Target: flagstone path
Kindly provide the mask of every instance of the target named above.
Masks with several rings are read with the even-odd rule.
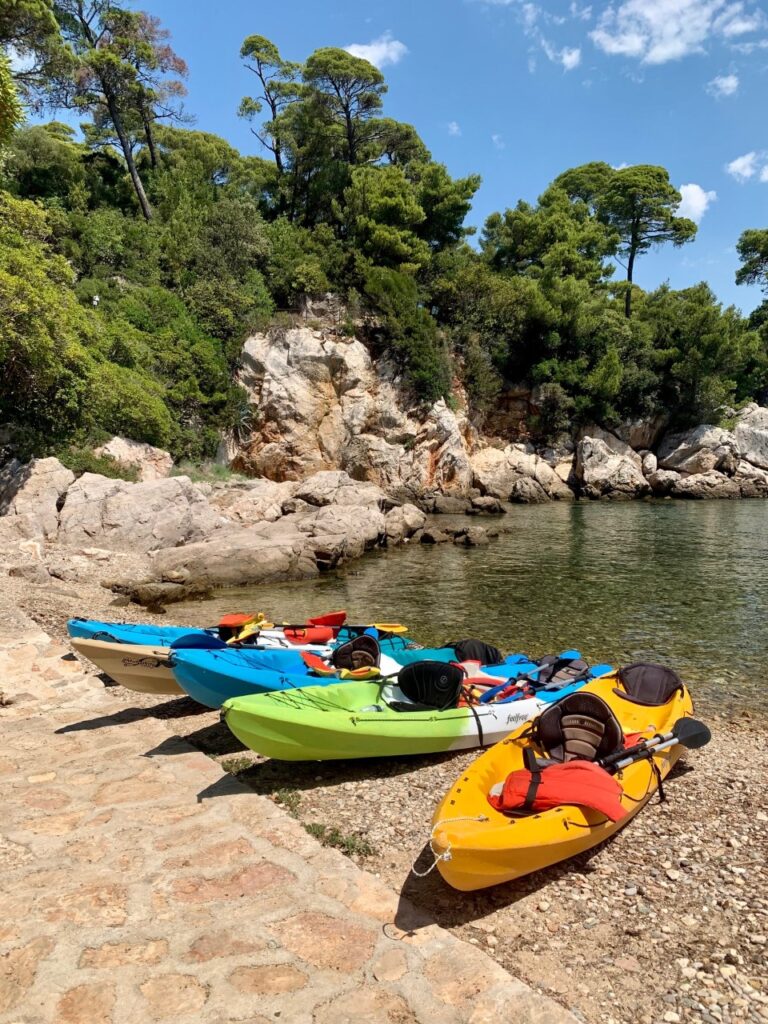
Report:
[[[493,1024],[576,1024],[570,1013],[515,979],[482,952],[438,927],[376,878],[333,849],[324,848],[278,805],[244,787],[198,750],[173,735],[172,725],[139,708],[116,711],[98,678],[83,674],[73,655],[0,597],[0,754],[1,819],[0,824],[0,1024],[141,1024],[149,1022],[236,1024]]]

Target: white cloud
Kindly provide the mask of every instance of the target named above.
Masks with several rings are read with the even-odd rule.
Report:
[[[754,176],[757,171],[758,158],[758,152],[753,151],[736,158],[726,165],[725,171],[741,183],[745,182]]]
[[[581,52],[580,48],[573,48],[565,47],[561,50],[556,49],[547,39],[542,37],[539,41],[544,53],[551,62],[561,64],[565,71],[569,71],[575,68],[580,64],[581,58]]]
[[[627,162],[623,162],[618,165],[612,165],[612,166],[614,170],[621,170],[625,169],[630,166]]]
[[[591,19],[593,9],[591,5],[586,5],[582,7],[574,0],[571,1],[569,9],[572,17],[578,20],[587,21]]]
[[[351,44],[345,47],[346,51],[355,56],[366,60],[377,67],[381,68],[391,64],[397,64],[408,52],[406,45],[393,37],[391,32],[387,31],[376,39],[367,44]]]
[[[734,0],[623,0],[617,7],[609,5],[602,14],[596,29],[589,34],[596,46],[608,54],[637,58],[648,64],[660,64],[704,51],[704,45],[712,35],[730,39],[758,30],[767,21],[761,11]]]
[[[717,76],[708,83],[706,87],[706,91],[716,98],[722,98],[732,96],[738,91],[739,83],[739,77],[735,74]]]
[[[580,64],[581,60],[581,50],[577,47],[573,48],[565,47],[560,52],[560,62],[566,71],[572,70]]]
[[[462,134],[460,125],[455,121],[451,121],[448,125],[448,133],[450,136],[457,137]]]
[[[709,207],[717,198],[717,193],[713,191],[705,191],[698,183],[682,184],[679,189],[682,199],[677,211],[678,216],[690,218],[698,225]]]
[[[761,183],[768,183],[768,165],[764,165],[760,173],[760,177],[759,179]]]
[[[502,134],[497,133],[492,134],[491,139],[495,148],[501,150],[505,148],[505,145]]]

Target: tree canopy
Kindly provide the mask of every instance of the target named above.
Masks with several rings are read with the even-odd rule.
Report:
[[[510,386],[533,393],[537,414],[523,428],[539,440],[595,418],[609,427],[627,418],[664,412],[680,424],[722,415],[729,405],[764,395],[768,381],[768,313],[758,311],[749,319],[720,304],[705,283],[679,292],[664,286],[646,294],[632,282],[635,260],[653,246],[693,240],[696,225],[677,215],[680,198],[663,167],[640,165],[619,170],[598,162],[564,171],[534,203],[519,201],[487,218],[475,248],[467,221],[480,176],[454,177],[435,160],[414,127],[386,115],[387,84],[379,68],[342,50],[323,47],[302,61],[286,59],[273,41],[255,33],[244,39],[239,55],[255,86],[239,106],[259,145],[260,155],[243,155],[222,137],[193,129],[183,108],[186,68],[158,19],[115,0],[18,0],[0,10],[0,48],[28,57],[14,85],[7,60],[0,60],[0,343],[0,418],[13,422],[29,452],[88,443],[112,431],[170,447],[177,457],[211,457],[223,431],[238,431],[248,418],[244,397],[234,381],[244,337],[280,316],[291,316],[304,296],[334,291],[347,301],[351,328],[398,366],[415,402],[449,399],[460,382],[476,424],[504,431],[497,397]],[[739,239],[740,283],[768,283],[768,231],[752,230]],[[61,122],[22,124],[16,89],[27,107],[76,110],[84,119],[80,134]],[[615,280],[615,263],[625,263],[627,282]]]

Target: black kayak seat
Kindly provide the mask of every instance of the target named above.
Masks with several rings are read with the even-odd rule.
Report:
[[[369,667],[376,667],[380,666],[381,650],[378,640],[370,635],[365,634],[355,637],[335,649],[331,657],[331,662],[334,668],[352,670]]]
[[[457,707],[465,674],[460,666],[449,663],[433,661],[422,661],[413,663],[402,668],[397,677],[397,684],[408,702],[392,702],[389,706],[399,711],[436,710],[440,711]]]
[[[542,748],[554,762],[563,762],[578,759],[593,761],[598,760],[621,749],[624,744],[623,730],[613,711],[605,701],[597,695],[580,691],[569,695],[558,702],[548,706],[533,723],[528,734],[532,740]]]
[[[620,697],[633,703],[645,706],[660,706],[669,702],[677,691],[684,692],[684,685],[678,674],[668,667],[653,663],[633,663],[619,670],[618,679],[623,688],[615,687],[612,691]]]

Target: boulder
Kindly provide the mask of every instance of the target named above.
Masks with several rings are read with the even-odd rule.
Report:
[[[506,509],[497,498],[490,496],[480,496],[471,499],[471,507],[466,510],[466,514],[499,515],[506,514]]]
[[[454,536],[454,544],[469,547],[487,545],[490,541],[489,536],[486,530],[482,527],[471,527],[457,532]]]
[[[573,492],[549,464],[525,445],[513,445],[502,448],[488,447],[475,452],[470,458],[474,483],[484,494],[510,501],[516,483],[521,480],[534,481],[538,486],[537,490],[523,485],[522,491],[519,487],[517,493],[526,494],[541,491],[545,499],[568,500],[573,499]]]
[[[522,477],[515,481],[512,487],[509,497],[509,502],[520,504],[535,504],[544,503],[550,500],[549,496],[540,484],[535,479],[528,477]]]
[[[291,498],[296,485],[290,482],[280,483],[265,479],[261,479],[213,490],[208,500],[210,505],[232,521],[249,524],[264,521],[270,522],[279,519],[283,513],[283,505]]]
[[[266,534],[257,527],[232,527],[220,531],[216,538],[158,550],[152,557],[153,578],[135,586],[132,590],[142,602],[173,599],[174,594],[172,590],[164,594],[140,594],[138,587],[156,584],[178,586],[190,593],[203,593],[215,588],[310,577],[317,575],[319,570],[313,553],[304,536],[297,531],[277,537]]]
[[[446,495],[438,494],[428,501],[429,506],[429,510],[437,514],[464,514],[471,508],[472,504],[470,499],[453,495]]]
[[[677,481],[681,479],[681,475],[675,471],[667,470],[657,470],[648,475],[647,479],[655,496],[660,497],[665,497],[670,494]]]
[[[426,515],[421,510],[410,504],[406,504],[391,509],[386,513],[384,518],[387,537],[389,541],[399,543],[413,536],[417,531],[422,529],[426,520]]]
[[[738,451],[742,459],[762,469],[768,469],[768,408],[761,407],[754,403],[750,403],[739,413],[734,432]]]
[[[734,480],[738,483],[742,497],[747,498],[768,497],[768,471],[760,468],[747,461],[740,461],[734,474]]]
[[[135,441],[117,436],[113,436],[106,444],[94,450],[94,455],[110,458],[124,465],[135,468],[138,472],[138,480],[143,482],[152,480],[163,479],[169,476],[173,466],[173,458],[168,452],[148,444]]]
[[[710,472],[681,476],[674,484],[671,491],[672,497],[700,500],[707,499],[726,499],[737,498],[741,496],[741,486],[736,480],[712,469]]]
[[[666,427],[669,417],[663,412],[647,419],[627,420],[617,426],[614,431],[615,435],[632,449],[639,451],[654,448]]]
[[[386,501],[386,497],[380,488],[374,484],[353,480],[345,471],[319,471],[294,488],[293,496],[295,500],[305,502],[309,505],[321,507],[332,505],[349,505],[379,507]]]
[[[692,430],[670,434],[664,437],[657,454],[659,467],[687,474],[706,474],[712,471],[735,470],[736,463],[734,457],[738,451],[736,436],[731,432],[712,425],[702,425]]]
[[[75,479],[74,473],[62,465],[57,458],[34,459],[26,465],[13,459],[0,469],[0,516],[20,517],[14,525],[14,532],[23,537],[43,536],[52,537],[56,534],[59,523],[59,506],[62,498]]]
[[[642,473],[648,478],[658,470],[658,463],[657,456],[652,452],[649,451],[642,454]]]
[[[111,479],[95,474],[85,473],[69,488],[60,515],[59,541],[69,545],[96,544],[103,547],[146,552],[165,547],[198,541],[210,534],[226,521],[207,501],[186,476],[137,483]]]
[[[419,538],[421,544],[425,544],[430,545],[435,544],[446,543],[452,539],[448,533],[433,526],[423,528]]]
[[[587,498],[627,499],[640,497],[649,492],[650,486],[642,474],[638,461],[639,457],[633,458],[611,449],[606,442],[598,438],[584,437],[577,445],[575,473],[581,492]]]
[[[642,457],[628,443],[604,428],[596,424],[590,424],[580,429],[577,436],[579,441],[585,438],[600,440],[614,453],[634,463],[640,469],[642,465]]]

